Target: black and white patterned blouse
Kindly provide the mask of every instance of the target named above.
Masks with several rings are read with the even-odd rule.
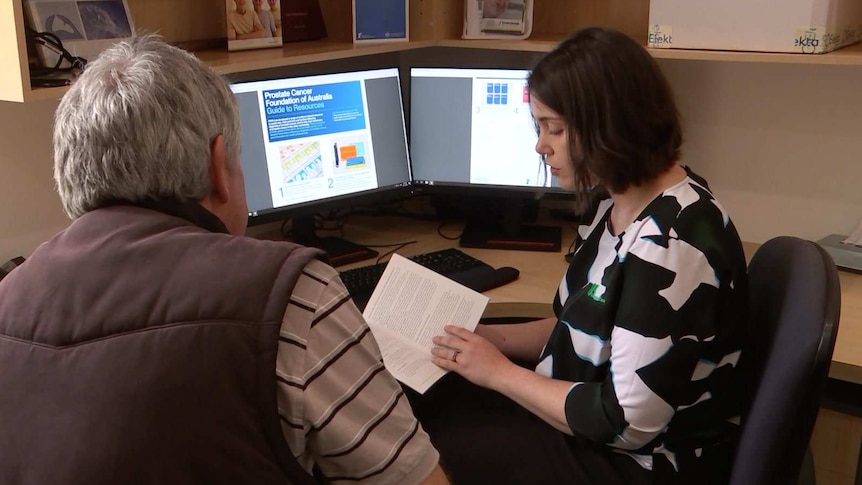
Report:
[[[579,228],[578,247],[553,303],[558,322],[552,332],[536,369],[541,375],[574,382],[565,403],[568,424],[575,434],[631,455],[643,467],[651,470],[658,460],[667,460],[675,470],[697,465],[697,460],[709,447],[727,445],[737,431],[741,402],[741,384],[737,367],[747,312],[747,290],[745,261],[740,239],[725,210],[719,205],[703,180],[687,169],[689,176],[654,199],[625,231],[615,236],[608,227],[612,199],[599,202],[592,222]]]

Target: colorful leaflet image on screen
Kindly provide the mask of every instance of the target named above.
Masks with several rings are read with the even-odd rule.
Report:
[[[333,264],[342,264],[374,256],[376,252],[332,238],[318,238],[314,233],[313,214],[324,210],[345,209],[366,202],[376,202],[409,194],[411,180],[401,93],[397,68],[234,83],[230,87],[237,97],[242,125],[241,163],[243,167],[251,225],[291,217],[293,239],[303,244],[318,246],[328,251]]]

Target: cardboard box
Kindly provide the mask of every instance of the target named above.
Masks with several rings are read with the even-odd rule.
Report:
[[[647,46],[654,48],[709,49],[720,50],[801,53],[824,53],[862,40],[862,0],[651,0]]]

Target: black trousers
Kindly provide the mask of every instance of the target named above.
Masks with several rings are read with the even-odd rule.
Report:
[[[423,395],[404,388],[416,415],[441,455],[441,465],[454,485],[554,485],[561,484],[594,485],[710,485],[727,484],[733,450],[728,447],[714,448],[705,453],[695,464],[677,473],[665,460],[658,460],[652,472],[643,468],[629,456],[614,452],[610,447],[567,435],[557,430],[503,395],[474,385],[454,373],[450,373]]]

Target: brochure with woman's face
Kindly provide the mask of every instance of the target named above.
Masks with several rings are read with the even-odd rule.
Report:
[[[227,27],[228,49],[229,51],[272,47],[278,47],[283,45],[280,0],[225,0]]]

